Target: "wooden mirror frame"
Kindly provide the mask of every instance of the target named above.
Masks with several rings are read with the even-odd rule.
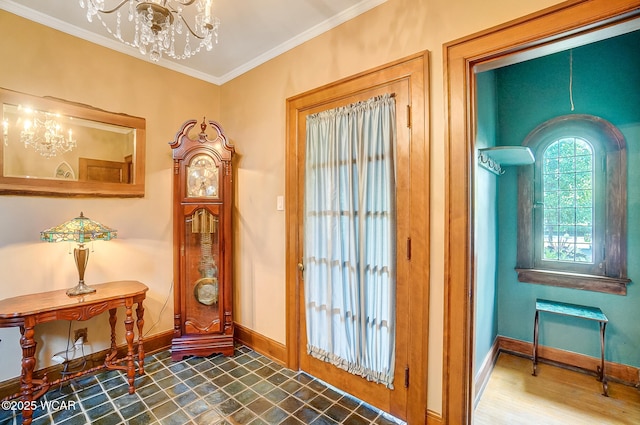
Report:
[[[105,124],[130,128],[135,130],[135,140],[130,177],[130,183],[123,183],[23,177],[15,177],[5,176],[4,159],[5,142],[0,141],[0,195],[25,195],[71,197],[143,197],[145,188],[145,165],[146,123],[144,118],[109,112],[85,105],[48,97],[39,97],[0,88],[0,111],[4,117],[4,104],[25,105],[38,110]]]

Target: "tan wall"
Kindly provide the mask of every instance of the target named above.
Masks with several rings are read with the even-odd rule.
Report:
[[[38,241],[40,231],[77,216],[80,212],[120,231],[118,239],[108,242],[96,242],[90,258],[85,278],[88,284],[121,279],[138,279],[149,286],[145,316],[148,335],[169,331],[173,326],[172,277],[171,150],[168,144],[186,119],[219,116],[219,87],[151,64],[143,60],[112,51],[20,18],[0,10],[0,87],[40,96],[51,96],[85,104],[110,111],[146,118],[146,196],[140,199],[73,199],[38,197],[0,196],[0,298],[74,286],[78,279],[73,259],[66,244],[49,244]],[[68,323],[57,322],[36,327],[36,338],[39,343],[38,368],[49,365],[51,355],[66,348]],[[18,376],[20,371],[19,333],[17,329],[0,329],[0,357],[6,362],[0,370],[0,381]],[[99,317],[88,323],[91,352],[109,347],[107,317]],[[162,315],[161,310],[167,297],[171,297]],[[118,336],[124,342],[124,331],[122,326]],[[74,322],[73,329],[88,325]],[[124,319],[124,312],[119,312],[119,318]]]
[[[147,304],[147,329],[159,319],[151,334],[172,328],[171,301],[160,317],[161,306],[170,294],[171,271],[170,149],[166,145],[184,120],[206,115],[220,122],[238,152],[235,235],[236,307],[235,319],[242,325],[281,343],[285,343],[285,213],[276,210],[276,196],[284,194],[285,110],[286,98],[423,50],[431,51],[431,242],[431,287],[428,396],[428,408],[436,413],[442,410],[442,364],[443,336],[445,115],[442,44],[556,4],[559,0],[389,0],[382,5],[218,87],[76,39],[0,11],[0,86],[20,91],[58,97],[147,118],[147,194],[143,200],[87,200],[0,196],[0,297],[70,286],[76,277],[73,262],[65,248],[38,242],[38,231],[76,215],[80,211],[120,230],[120,240],[98,245],[87,269],[88,282],[123,279],[139,279],[151,287]],[[10,364],[0,370],[0,381],[15,377],[19,368],[19,350],[7,342],[19,339],[15,330],[0,330],[0,356]],[[48,326],[50,353],[64,348],[66,324]],[[106,345],[106,325],[95,323],[102,335]]]

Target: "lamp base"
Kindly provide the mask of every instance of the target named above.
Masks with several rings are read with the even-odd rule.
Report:
[[[95,292],[96,290],[84,284],[84,276],[86,267],[88,262],[89,254],[89,249],[85,247],[83,243],[79,243],[78,247],[74,248],[74,257],[76,265],[79,275],[79,280],[77,285],[73,288],[68,289],[65,293],[69,296],[73,296],[82,295]]]
[[[73,296],[82,295],[95,292],[97,290],[88,286],[82,281],[81,281],[73,288],[71,288],[66,291],[67,296]]]

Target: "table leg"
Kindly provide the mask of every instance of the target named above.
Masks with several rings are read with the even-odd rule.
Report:
[[[24,326],[20,326],[21,337],[20,342],[22,350],[21,393],[21,400],[23,403],[22,417],[23,415],[23,425],[31,425],[33,412],[31,408],[33,397],[33,385],[32,380],[36,361],[35,358],[36,343],[34,339],[35,332],[34,327],[34,322],[32,318],[26,318]]]
[[[133,394],[135,391],[134,383],[135,379],[134,352],[133,345],[134,336],[133,327],[134,321],[132,315],[132,300],[129,298],[126,302],[125,333],[125,337],[127,344],[127,375],[129,386],[129,394]]]
[[[143,343],[144,310],[142,301],[139,301],[136,311],[137,322],[138,334],[138,373],[142,376],[144,373],[144,357],[145,355]]]
[[[107,357],[107,361],[109,362],[113,359],[116,359],[117,355],[116,335],[116,331],[117,315],[116,317],[117,309],[115,308],[109,310],[109,321],[111,332],[111,340],[110,353]]]
[[[601,354],[601,364],[599,368],[598,374],[603,386],[603,395],[608,397],[608,384],[606,379],[605,370],[605,340],[606,322],[600,322],[600,332]]]
[[[534,322],[533,348],[533,355],[532,357],[533,367],[532,376],[536,376],[537,372],[538,350],[538,345],[539,323],[539,312],[540,311],[536,310]]]

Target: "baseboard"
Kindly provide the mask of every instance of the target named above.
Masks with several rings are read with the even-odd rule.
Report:
[[[494,341],[490,349],[478,371],[475,377],[474,394],[474,406],[479,401],[482,393],[486,385],[487,384],[500,352],[500,335]]]
[[[237,342],[245,345],[255,351],[269,358],[279,364],[285,366],[287,362],[287,353],[285,345],[269,338],[239,324],[235,323],[234,326],[235,332],[234,336]]]
[[[442,425],[443,423],[443,419],[441,415],[437,413],[427,409],[426,419],[425,420],[425,424],[430,425]]]
[[[550,362],[562,366],[575,368],[594,373],[595,374],[598,366],[600,366],[601,359],[541,345],[538,348],[538,355],[541,361]],[[640,369],[632,366],[606,361],[605,364],[605,371],[608,379],[629,385],[637,385]],[[503,351],[525,357],[531,358],[533,351],[533,343],[500,336],[497,338],[499,351]]]
[[[497,336],[475,377],[474,403],[477,404],[492,372],[500,352],[504,352],[532,359],[533,347],[532,343],[501,336]],[[545,346],[538,346],[538,352],[539,360],[563,367],[577,369],[594,374],[600,365],[600,358],[593,357]],[[635,367],[606,361],[605,368],[607,379],[632,386],[637,386],[640,373],[640,369]]]
[[[250,329],[236,323],[234,324],[235,332],[234,337],[237,342],[245,345],[255,351],[268,357],[274,361],[282,365],[286,365],[286,347],[282,344],[268,338]],[[144,344],[146,354],[152,354],[170,348],[173,336],[173,330],[169,330],[152,336],[145,337]],[[0,400],[20,392],[20,376],[4,381],[0,382]],[[63,369],[62,365],[52,365],[52,366],[34,371],[33,379],[41,379],[46,375],[50,382],[59,378]],[[92,353],[87,356],[87,363],[90,365],[100,365],[104,360],[105,356],[109,353],[110,349],[106,349]],[[126,345],[118,346],[118,352],[120,356],[126,354]]]
[[[173,330],[146,337],[144,341],[145,354],[152,354],[156,352],[161,351],[170,347],[173,334]],[[20,392],[20,376],[15,378],[0,382],[0,400]],[[46,375],[50,383],[51,382],[60,378],[63,366],[59,364],[34,371],[33,379],[41,379]],[[87,355],[87,363],[89,366],[102,364],[106,355],[110,352],[110,348]],[[126,354],[127,348],[124,344],[118,347],[118,355],[122,356]]]

